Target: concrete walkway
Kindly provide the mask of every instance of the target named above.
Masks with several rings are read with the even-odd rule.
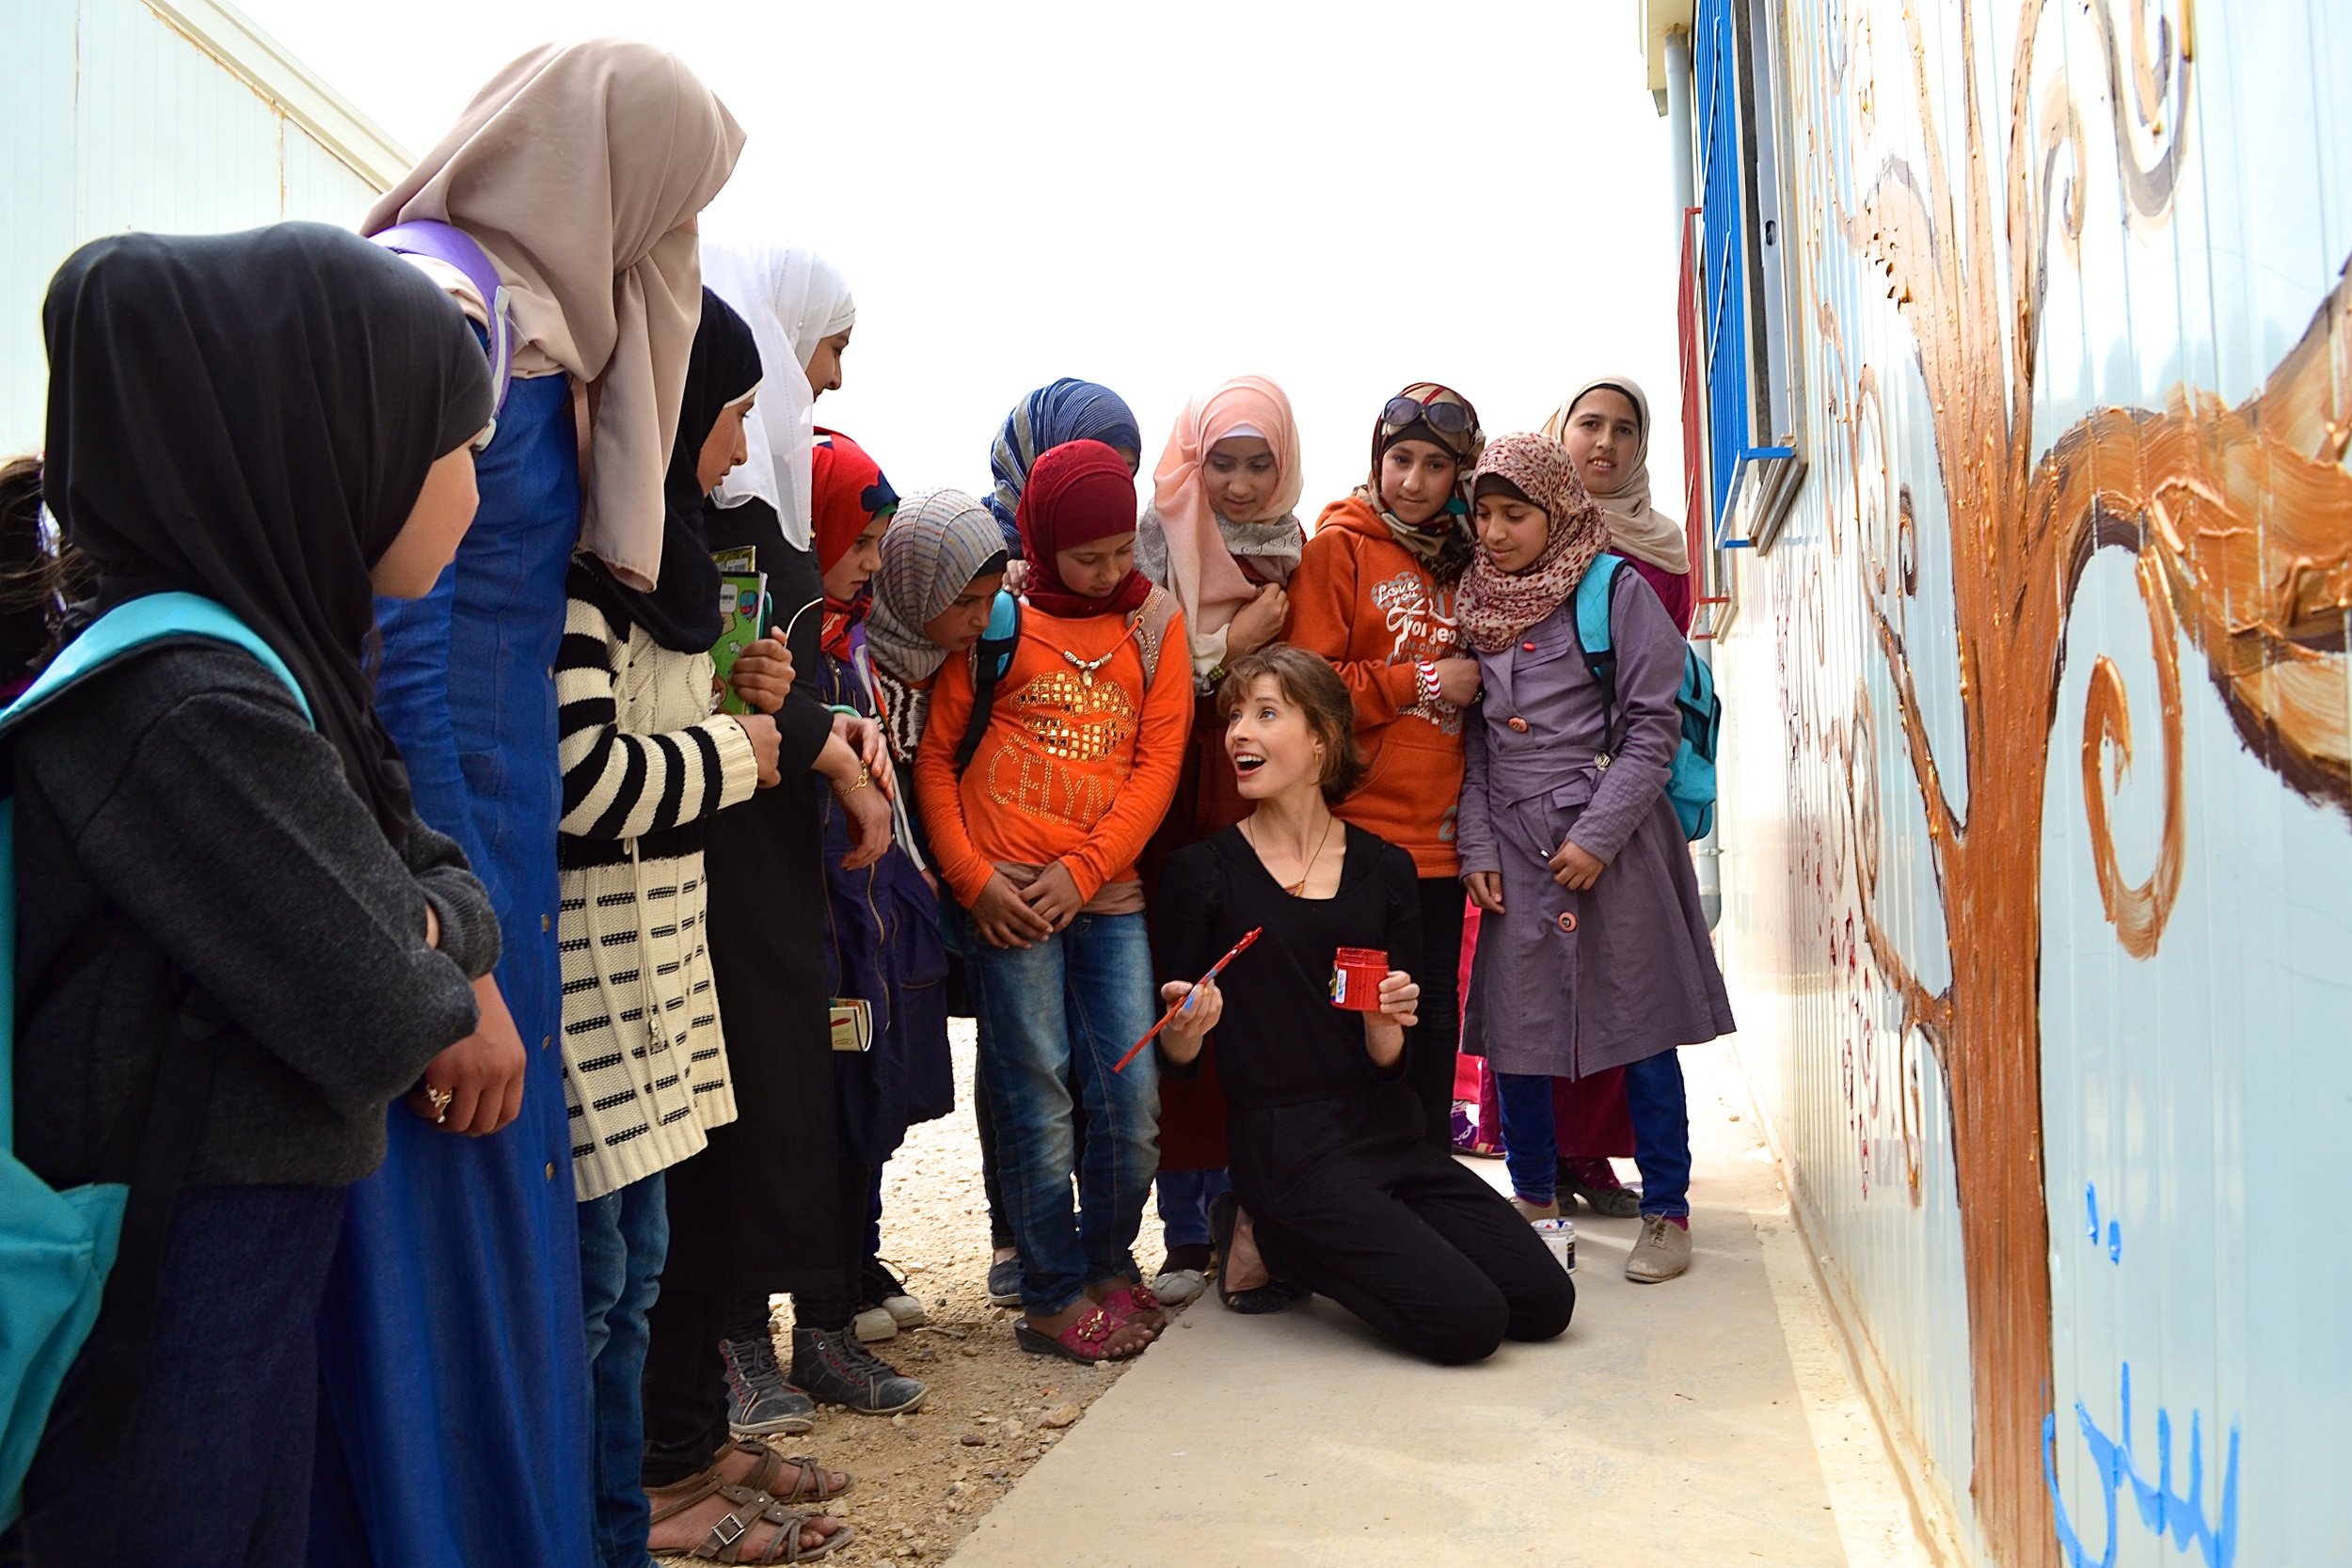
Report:
[[[1727,1045],[1685,1052],[1693,1121],[1696,1263],[1685,1278],[1637,1288],[1621,1272],[1639,1223],[1579,1215],[1579,1311],[1560,1341],[1509,1346],[1483,1366],[1447,1370],[1397,1357],[1328,1301],[1266,1320],[1237,1317],[1205,1298],[1102,1398],[954,1554],[955,1568],[1376,1568],[1386,1565],[1788,1565],[1792,1568],[1924,1568],[1924,1558],[1875,1430],[1848,1381]],[[1480,1173],[1501,1183],[1500,1162],[1478,1162]]]

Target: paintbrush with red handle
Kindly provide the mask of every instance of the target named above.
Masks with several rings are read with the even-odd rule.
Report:
[[[1254,943],[1263,931],[1263,927],[1252,928],[1219,959],[1184,999],[1167,1011],[1145,1036],[1115,1065],[1114,1071],[1120,1072],[1181,1012],[1190,1006],[1193,997],[1201,988],[1215,979],[1232,961]]]

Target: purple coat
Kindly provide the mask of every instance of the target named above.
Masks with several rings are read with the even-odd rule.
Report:
[[[1478,653],[1485,690],[1477,718],[1466,727],[1467,772],[1457,825],[1462,872],[1501,872],[1505,914],[1484,916],[1468,1007],[1467,1046],[1502,1072],[1578,1078],[1731,1032],[1735,1024],[1706,923],[1688,845],[1663,786],[1680,732],[1676,702],[1687,645],[1652,588],[1635,572],[1621,576],[1611,605],[1621,741],[1604,765],[1601,696],[1577,648],[1572,599],[1498,654]],[[1591,891],[1570,892],[1555,882],[1546,862],[1568,838],[1608,865]]]

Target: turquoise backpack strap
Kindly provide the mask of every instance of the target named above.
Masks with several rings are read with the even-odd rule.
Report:
[[[18,699],[0,713],[0,734],[5,734],[50,700],[126,654],[165,642],[196,640],[222,642],[247,652],[278,677],[310,721],[316,721],[308,700],[289,667],[269,644],[230,611],[211,598],[174,591],[133,599],[103,614],[70,643]]]
[[[1579,583],[1574,596],[1576,638],[1587,669],[1600,691],[1603,707],[1603,732],[1605,748],[1613,728],[1616,705],[1615,656],[1610,617],[1616,580],[1630,565],[1625,558],[1605,551],[1597,556]]]
[[[972,711],[954,755],[954,770],[959,779],[972,761],[988,725],[997,685],[1009,669],[1019,640],[1022,616],[1020,599],[1010,592],[1000,590],[993,600],[988,624],[970,655],[975,696]]]
[[[131,1166],[143,1194],[135,1207],[119,1179],[56,1191],[12,1156],[16,926],[12,793],[0,766],[0,1529],[19,1516],[23,1480],[47,1430],[56,1393],[97,1321],[110,1275],[123,1275],[122,1312],[108,1318],[109,1345],[120,1366],[95,1355],[86,1416],[72,1440],[93,1448],[129,1415],[147,1342],[166,1227],[200,1129],[189,1108],[209,1094],[212,1056],[206,1043],[222,1022],[206,998],[193,994],[180,1010],[188,1049],[167,1053]],[[310,705],[284,661],[254,632],[216,601],[173,592],[135,599],[106,612],[77,637],[0,716],[0,748],[24,720],[126,655],[171,642],[203,640],[238,647],[276,673],[309,718]]]

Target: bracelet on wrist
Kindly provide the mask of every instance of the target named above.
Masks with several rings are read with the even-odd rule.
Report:
[[[1418,662],[1415,669],[1417,699],[1423,705],[1439,705],[1443,704],[1442,689],[1437,667],[1434,661],[1424,659]]]

